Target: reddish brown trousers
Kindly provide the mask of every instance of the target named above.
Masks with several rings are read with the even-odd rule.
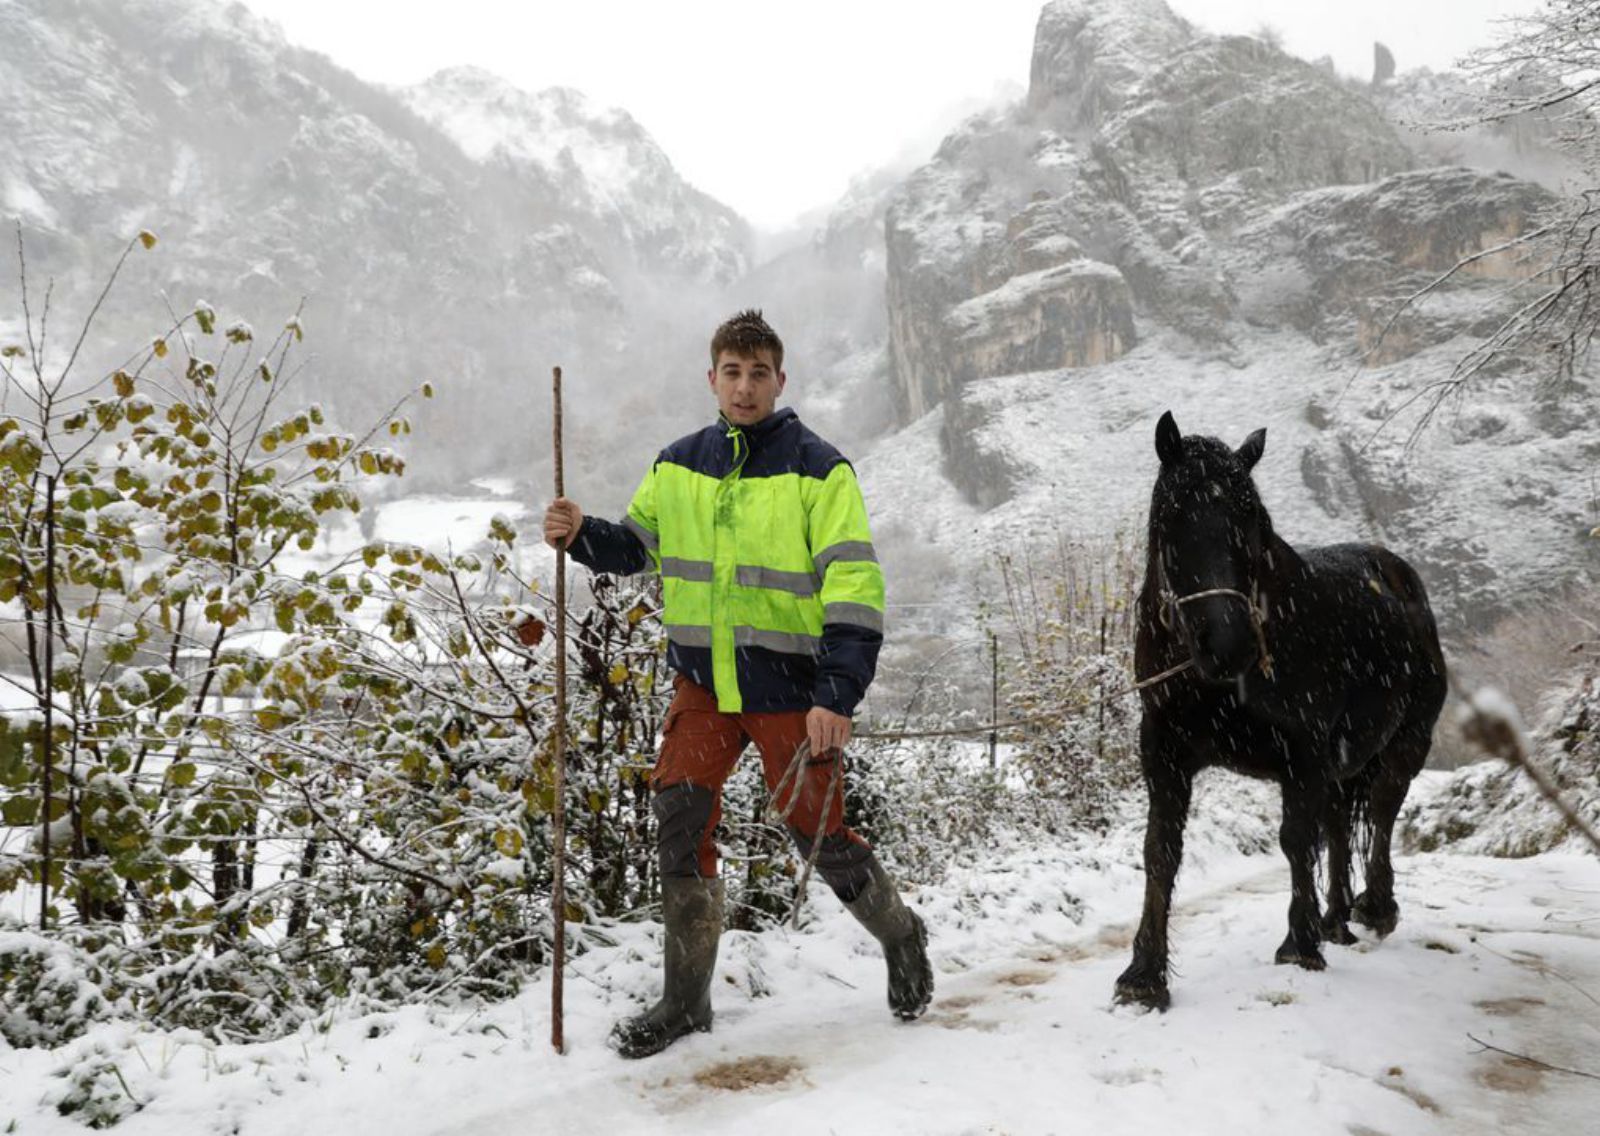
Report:
[[[785,821],[803,856],[809,856],[819,834],[822,840],[816,868],[847,903],[865,883],[872,854],[867,842],[844,824],[845,785],[836,765],[843,757],[836,751],[806,760],[796,776],[786,778],[799,745],[807,736],[805,710],[754,713],[724,713],[717,710],[714,693],[679,676],[663,730],[664,738],[652,778],[662,876],[716,877],[718,861],[714,833],[721,816],[722,787],[748,744],[753,741],[761,756],[768,793],[781,794],[772,804]]]

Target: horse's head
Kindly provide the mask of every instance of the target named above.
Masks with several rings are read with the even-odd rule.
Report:
[[[1213,437],[1182,435],[1170,411],[1157,424],[1155,443],[1161,466],[1152,495],[1149,523],[1149,570],[1160,591],[1159,617],[1182,638],[1201,677],[1212,682],[1234,682],[1262,658],[1252,608],[1258,601],[1266,550],[1270,547],[1271,522],[1249,475],[1264,451],[1265,429],[1254,431],[1236,451]]]

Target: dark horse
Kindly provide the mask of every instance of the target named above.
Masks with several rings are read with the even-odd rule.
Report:
[[[1323,970],[1322,939],[1351,944],[1350,919],[1385,936],[1398,924],[1390,851],[1391,831],[1411,781],[1423,767],[1446,690],[1445,666],[1423,584],[1405,560],[1374,544],[1342,544],[1297,551],[1277,535],[1249,474],[1263,453],[1266,430],[1257,430],[1236,450],[1211,437],[1183,437],[1169,411],[1158,422],[1155,441],[1160,467],[1150,507],[1147,569],[1137,611],[1136,670],[1147,677],[1192,661],[1187,669],[1144,689],[1139,751],[1150,804],[1145,842],[1146,896],[1131,963],[1116,983],[1116,999],[1164,1009],[1168,1004],[1168,916],[1195,774],[1212,764],[1281,783],[1283,808],[1279,839],[1292,871],[1288,929],[1275,961]],[[1352,840],[1358,831],[1366,837],[1365,892],[1352,900],[1350,878]],[[1314,880],[1321,836],[1328,845],[1328,911],[1321,914]]]

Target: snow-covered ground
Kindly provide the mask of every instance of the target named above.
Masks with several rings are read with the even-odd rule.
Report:
[[[270,1044],[220,1047],[199,1036],[104,1026],[57,1052],[0,1049],[0,1125],[27,1135],[82,1131],[52,1107],[66,1087],[58,1072],[97,1050],[111,1058],[142,1108],[117,1126],[124,1133],[380,1133],[407,1136],[495,1133],[1227,1133],[1371,1134],[1592,1132],[1600,1085],[1482,1048],[1481,1042],[1572,1069],[1600,1072],[1600,861],[1559,853],[1515,861],[1437,854],[1399,858],[1400,929],[1386,941],[1327,948],[1329,969],[1316,975],[1270,963],[1283,932],[1288,878],[1272,838],[1276,809],[1269,791],[1217,776],[1199,791],[1174,923],[1173,1009],[1164,1015],[1111,1007],[1109,994],[1126,958],[1141,896],[1136,822],[1105,836],[989,849],[910,898],[930,925],[939,990],[927,1017],[909,1026],[892,1021],[884,1005],[878,951],[831,897],[814,891],[803,930],[725,935],[716,984],[717,1027],[645,1062],[623,1062],[603,1046],[609,1023],[654,996],[659,928],[650,922],[605,929],[615,945],[597,945],[572,960],[567,987],[567,1055],[549,1050],[549,988],[541,980],[512,1001],[479,1009],[426,1005],[379,1015],[345,1015]]]

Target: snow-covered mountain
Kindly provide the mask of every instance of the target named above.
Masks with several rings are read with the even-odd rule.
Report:
[[[458,67],[439,72],[425,82],[399,93],[415,112],[444,131],[473,160],[485,165],[503,164],[520,175],[548,180],[568,210],[592,219],[597,229],[618,236],[636,268],[725,284],[749,269],[749,227],[731,210],[681,180],[664,151],[623,109],[599,107],[577,90],[557,87],[530,94],[477,67]]]
[[[84,310],[120,249],[142,227],[160,234],[158,250],[137,260],[106,326],[107,342],[150,334],[165,316],[158,289],[180,313],[198,298],[268,327],[306,301],[316,395],[352,422],[368,417],[426,377],[442,390],[418,436],[417,449],[476,470],[529,467],[545,399],[527,396],[528,377],[559,363],[590,381],[573,393],[580,454],[586,407],[610,408],[637,336],[662,351],[657,330],[704,303],[749,264],[749,230],[733,212],[683,182],[659,147],[625,113],[592,105],[574,91],[527,94],[478,71],[447,72],[408,92],[383,90],[286,41],[275,26],[221,0],[5,0],[0,12],[0,213],[22,221],[35,283],[55,278],[59,325]],[[0,308],[17,311],[15,273],[0,274]]]
[[[557,362],[570,373],[569,450],[591,504],[617,506],[657,446],[705,416],[691,390],[707,330],[736,306],[764,306],[790,340],[790,401],[859,459],[889,551],[904,536],[898,600],[925,600],[920,583],[981,575],[993,551],[1045,537],[1135,530],[1153,471],[1151,424],[1169,406],[1186,430],[1232,437],[1270,427],[1260,484],[1290,540],[1381,539],[1418,561],[1451,628],[1467,628],[1594,566],[1588,375],[1557,398],[1511,364],[1469,389],[1413,440],[1411,411],[1509,304],[1529,265],[1489,256],[1386,329],[1395,300],[1470,254],[1524,231],[1551,196],[1538,180],[1442,162],[1520,158],[1545,181],[1560,172],[1538,124],[1439,140],[1410,125],[1470,103],[1472,83],[1457,76],[1403,75],[1375,90],[1250,38],[1206,36],[1157,1],[1055,0],[1040,13],[1026,98],[967,119],[923,166],[861,178],[808,242],[760,265],[743,221],[678,178],[668,158],[630,116],[561,89],[527,93],[477,69],[452,69],[406,91],[382,90],[287,42],[273,26],[216,0],[7,0],[0,20],[0,208],[25,224],[35,279],[56,278],[58,304],[89,298],[117,248],[142,226],[162,234],[110,329],[149,335],[160,289],[180,311],[198,297],[266,325],[307,297],[316,395],[353,420],[425,377],[444,395],[420,424],[414,473],[466,467],[525,477],[545,454],[543,375]],[[0,276],[0,320],[18,307],[10,274]],[[617,436],[618,417],[652,426]]]
[[[1524,298],[1532,264],[1506,252],[1481,257],[1389,325],[1399,300],[1448,272],[1460,258],[1493,249],[1533,228],[1554,196],[1535,180],[1438,161],[1526,153],[1543,174],[1559,166],[1526,123],[1515,140],[1480,130],[1469,147],[1417,143],[1418,108],[1465,105],[1467,80],[1407,77],[1375,90],[1249,37],[1204,35],[1157,0],[1052,0],[1039,16],[1026,101],[968,121],[899,186],[886,212],[888,363],[905,433],[863,464],[868,489],[902,525],[969,565],[1037,538],[1137,531],[1154,474],[1153,423],[1170,407],[1185,430],[1239,441],[1254,427],[1269,426],[1267,455],[1256,477],[1284,535],[1297,544],[1375,538],[1417,561],[1448,628],[1460,632],[1597,566],[1591,444],[1580,431],[1592,419],[1594,380],[1586,373],[1557,396],[1536,380],[1539,361],[1506,360],[1450,400],[1423,430],[1420,417],[1466,351]],[[936,468],[949,484],[929,487]]]

